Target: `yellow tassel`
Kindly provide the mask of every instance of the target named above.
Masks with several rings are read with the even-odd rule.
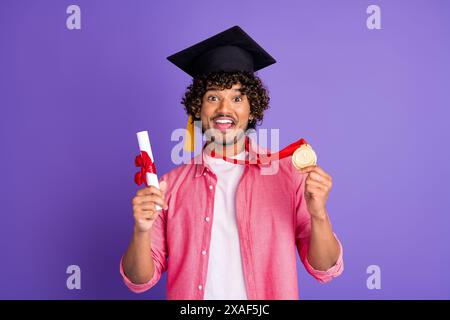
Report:
[[[189,115],[187,124],[186,129],[187,130],[185,139],[184,150],[188,152],[192,152],[194,151],[195,143],[195,137],[194,124],[192,115]]]

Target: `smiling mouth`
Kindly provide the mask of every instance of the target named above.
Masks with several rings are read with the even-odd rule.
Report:
[[[214,126],[213,125],[214,128],[219,130],[224,133],[226,133],[227,130],[231,130],[235,128],[236,125],[234,119],[230,117],[224,117],[220,116],[222,117],[218,117],[213,120]]]

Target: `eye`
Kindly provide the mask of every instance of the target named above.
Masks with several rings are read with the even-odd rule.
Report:
[[[211,96],[213,95],[209,96],[208,96],[207,100],[210,101],[218,101],[218,97],[216,96]]]
[[[238,96],[234,98],[234,102],[242,102],[243,98],[242,100],[242,96]]]

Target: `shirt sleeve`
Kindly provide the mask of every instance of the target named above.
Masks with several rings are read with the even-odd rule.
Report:
[[[166,234],[167,218],[167,210],[162,210],[152,227],[151,236],[151,254],[155,268],[153,276],[147,283],[141,284],[134,284],[125,274],[123,268],[123,255],[120,261],[120,273],[126,286],[133,292],[140,293],[147,291],[159,281],[163,272],[167,271],[167,259],[168,255]],[[164,180],[164,176],[161,180]],[[169,191],[167,190],[167,196]]]
[[[296,231],[295,229],[296,236],[297,248],[302,262],[308,273],[321,283],[325,283],[340,275],[344,271],[343,254],[343,248],[341,243],[335,234],[334,234],[338,242],[340,249],[340,253],[337,261],[334,266],[325,271],[317,270],[312,267],[307,258],[309,249],[311,230],[311,218],[304,197],[304,183],[307,174],[297,172],[293,175],[296,176],[295,183],[295,199],[296,221]]]

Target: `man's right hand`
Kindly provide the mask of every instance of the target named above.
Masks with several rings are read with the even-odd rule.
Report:
[[[143,188],[137,191],[136,196],[132,200],[133,210],[133,214],[135,221],[135,232],[145,232],[149,231],[152,227],[154,222],[160,213],[162,211],[156,209],[156,205],[158,205],[165,210],[169,207],[168,206],[165,200],[165,193],[167,189],[167,184],[164,180],[160,184],[160,189],[153,186]]]

